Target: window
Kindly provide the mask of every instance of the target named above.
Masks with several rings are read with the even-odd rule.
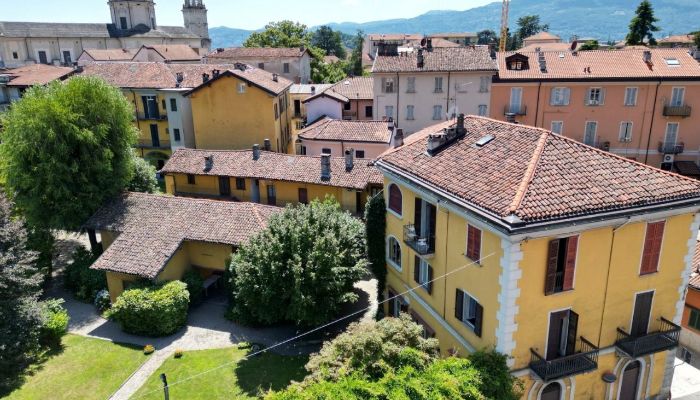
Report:
[[[173,98],[171,99],[170,100],[170,107],[172,112],[177,112],[178,110],[177,104],[177,100]]]
[[[511,90],[510,97],[509,112],[512,113],[518,114],[521,112],[522,100],[522,87],[512,87]]]
[[[246,182],[244,178],[236,178],[236,189],[239,190],[245,190],[246,188]]]
[[[258,68],[264,70],[265,64],[261,62],[262,63],[258,63]]]
[[[394,93],[394,83],[393,78],[381,78],[381,84],[382,92],[387,93]]]
[[[478,262],[480,261],[481,246],[482,232],[481,230],[471,225],[467,225],[467,230],[466,256],[472,260]]]
[[[569,105],[570,99],[570,88],[564,87],[554,87],[551,91],[550,105],[557,106],[565,106]]]
[[[270,205],[276,205],[276,189],[274,185],[270,184],[269,183],[266,187],[267,193],[267,204]]]
[[[63,50],[65,51],[62,51],[64,63],[67,64],[71,64],[72,62],[72,58],[71,51],[67,50]]]
[[[48,59],[47,52],[45,51],[38,51],[38,55],[39,63],[44,64],[48,64]]]
[[[304,204],[308,204],[308,192],[306,188],[299,188],[298,191],[298,195],[299,203]]]
[[[640,271],[640,275],[650,274],[658,271],[658,266],[660,255],[665,223],[665,221],[658,221],[660,222],[648,223],[645,237]]]
[[[365,106],[365,117],[368,118],[372,118],[373,116],[373,106]]]
[[[388,118],[392,118],[393,120],[394,115],[393,110],[393,106],[391,106],[387,105],[386,107],[385,105],[385,117]]]
[[[283,73],[287,74],[290,73],[290,64],[288,63],[284,63],[283,66]]]
[[[591,106],[596,106],[604,104],[604,88],[589,88],[587,92],[586,105]]]
[[[480,87],[479,92],[482,93],[487,93],[489,90],[489,84],[491,80],[491,77],[487,76],[483,76],[481,77],[480,78]]]
[[[668,122],[667,125],[664,140],[664,147],[671,147],[676,145],[677,141],[679,127],[679,123],[675,122]]]
[[[274,117],[276,121],[279,117],[279,113],[278,104],[276,103],[274,103],[273,107],[274,113]]]
[[[415,77],[408,77],[407,80],[407,86],[406,93],[415,93]]]
[[[165,98],[164,100],[163,98],[161,103],[163,111],[167,111],[166,102]]]
[[[685,88],[681,87],[674,87],[672,90],[672,94],[671,99],[670,106],[678,107],[683,105]]]
[[[483,316],[483,308],[475,299],[465,292],[459,289],[456,289],[455,310],[455,318],[461,321],[474,331],[477,336],[481,337]]]
[[[402,194],[399,188],[396,184],[390,184],[389,189],[389,209],[399,215],[402,215]]]
[[[426,261],[419,257],[415,255],[414,272],[414,281],[419,284],[431,295],[432,292],[433,269]]]
[[[219,194],[222,196],[228,197],[231,195],[230,178],[227,176],[221,176],[218,178],[219,184]]]
[[[563,128],[563,121],[552,121],[551,124],[551,131],[554,133],[558,134],[562,134]]]
[[[545,295],[549,295],[573,289],[576,263],[578,236],[572,236],[570,237],[551,240],[549,243],[547,258],[545,288]]]
[[[351,110],[351,103],[349,102],[344,104],[344,110],[348,111]]]
[[[570,355],[575,353],[575,349],[577,334],[578,321],[579,317],[578,314],[569,309],[567,310],[552,312],[549,315],[549,327],[546,352],[545,356],[547,360],[553,360]]]
[[[191,185],[194,185],[195,183],[195,175],[191,174],[188,174],[187,177],[187,183]]]
[[[439,93],[443,92],[443,77],[435,77],[434,80],[434,91],[435,93]]]
[[[440,105],[436,105],[434,106],[433,107],[433,115],[432,119],[434,120],[438,120],[442,119],[442,106]]]
[[[18,54],[17,52],[13,52],[12,55],[15,60],[19,58]]]
[[[122,30],[124,30],[128,29],[127,18],[125,17],[120,17],[120,25]]]
[[[390,288],[387,292],[388,306],[389,316],[395,317],[399,317],[400,313],[408,312],[408,305],[406,301],[400,296],[398,296],[396,292]]]
[[[478,106],[478,115],[481,116],[487,116],[487,114],[488,106],[483,104]]]
[[[407,105],[406,108],[406,120],[414,120],[414,106],[412,105]]]
[[[181,139],[180,129],[176,128],[174,128],[173,131],[174,140],[176,141],[180,141]]]
[[[665,61],[668,66],[675,67],[680,66],[680,61],[676,58],[665,58]]]
[[[246,91],[246,83],[238,83],[237,90],[238,93],[241,94],[245,93]]]
[[[355,150],[355,157],[359,159],[364,159],[365,157],[365,151],[363,150]]]
[[[700,310],[693,308],[691,308],[688,322],[688,326],[696,330],[700,330]]]
[[[156,96],[142,96],[142,100],[144,112],[144,118],[149,119],[159,119],[159,113]]]
[[[596,141],[597,125],[597,121],[587,121],[585,125],[584,138],[584,143],[590,146],[594,146]]]
[[[330,154],[328,155],[332,154],[332,150],[329,148],[322,148],[322,149],[321,153],[324,154]]]
[[[630,142],[632,139],[632,132],[633,122],[631,121],[624,121],[620,123],[619,137],[619,141],[622,142]]]
[[[388,252],[387,250],[388,259],[387,261],[395,268],[401,271],[401,248],[399,243],[397,239],[393,236],[388,238]]]
[[[638,87],[627,87],[625,90],[625,94],[624,105],[627,106],[636,106],[637,102]]]

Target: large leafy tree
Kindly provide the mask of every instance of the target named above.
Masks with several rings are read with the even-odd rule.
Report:
[[[158,181],[156,177],[156,168],[150,163],[142,158],[134,156],[133,163],[134,170],[131,179],[126,186],[126,190],[135,192],[154,193],[159,191]]]
[[[639,45],[644,44],[645,37],[647,40],[649,45],[656,45],[656,41],[652,33],[661,30],[655,23],[659,21],[654,15],[653,7],[648,0],[643,0],[636,9],[635,16],[631,21],[629,27],[629,32],[626,38],[626,45]]]
[[[13,385],[18,374],[31,360],[39,345],[39,337],[42,320],[41,306],[37,303],[41,292],[42,274],[35,268],[37,254],[27,249],[27,235],[21,218],[13,218],[10,205],[4,195],[0,194],[0,396]]]
[[[309,46],[311,37],[306,25],[296,22],[287,20],[276,22],[271,22],[266,25],[263,31],[257,32],[253,32],[243,44],[246,47],[292,47]]]
[[[523,40],[528,37],[536,34],[540,32],[549,30],[549,24],[542,24],[539,15],[525,15],[517,19],[517,29],[514,36],[513,45],[514,48],[518,48],[522,46]]]
[[[364,73],[364,69],[362,64],[363,56],[364,35],[362,31],[358,30],[354,38],[353,50],[351,55],[349,67],[349,74],[355,76],[362,76]]]
[[[132,146],[136,138],[136,130],[133,124],[133,108],[120,91],[97,78],[87,77],[75,77],[66,82],[56,82],[44,87],[34,87],[28,90],[20,101],[14,103],[4,120],[5,125],[0,153],[4,164],[3,172],[8,192],[13,198],[19,211],[31,226],[46,229],[76,230],[106,200],[122,190],[132,176]]]
[[[487,45],[498,40],[498,38],[497,33],[492,30],[490,30],[486,29],[488,30],[483,30],[477,33],[477,43],[480,45]]]
[[[290,206],[270,219],[267,228],[238,249],[233,256],[228,268],[232,304],[230,312],[231,317],[244,323],[269,324],[288,322],[309,326],[323,323],[335,316],[343,304],[357,300],[357,296],[353,291],[353,284],[366,274],[365,244],[363,224],[348,213],[341,210],[337,202],[328,199],[322,202],[316,200],[309,205]]]
[[[334,55],[341,59],[341,60],[346,58],[347,54],[340,31],[333,31],[329,26],[325,25],[318,28],[312,35],[311,43],[313,46],[324,50],[326,55]]]

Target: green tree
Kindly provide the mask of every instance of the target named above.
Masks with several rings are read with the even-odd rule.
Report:
[[[385,289],[386,283],[386,249],[385,242],[386,220],[386,205],[383,195],[378,194],[369,198],[365,210],[365,220],[366,222],[365,235],[367,246],[367,255],[370,267],[378,282],[377,286],[378,296],[381,300]]]
[[[488,399],[511,400],[516,400],[520,399],[524,388],[523,382],[513,376],[507,364],[507,356],[494,351],[486,351],[483,350],[472,353],[468,357],[472,364],[480,373],[482,379],[479,387],[482,394]]]
[[[244,323],[269,324],[288,322],[309,326],[325,322],[337,314],[343,304],[356,301],[358,296],[353,292],[353,284],[366,274],[365,244],[363,224],[346,212],[333,200],[326,199],[323,203],[317,200],[308,205],[289,206],[283,211],[270,219],[267,228],[239,248],[233,256],[228,268],[232,302],[229,316]]]
[[[660,28],[654,24],[659,21],[654,15],[653,7],[648,0],[643,0],[636,9],[635,14],[629,25],[629,32],[626,38],[626,45],[643,45],[646,37],[649,45],[656,45],[656,41],[652,33],[660,30]]]
[[[599,42],[596,40],[591,40],[586,42],[578,49],[582,51],[591,50],[597,50],[599,47]]]
[[[27,236],[22,219],[12,217],[10,204],[4,195],[0,195],[0,397],[12,387],[20,373],[32,359],[39,347],[40,329],[43,323],[42,308],[38,301],[41,291],[42,275],[36,268],[36,253],[27,249]]]
[[[126,186],[126,190],[134,192],[155,193],[159,191],[158,181],[156,177],[156,168],[150,163],[142,158],[134,156],[133,163],[133,173],[131,179]]]
[[[312,35],[311,45],[324,50],[326,55],[334,55],[343,60],[347,57],[347,53],[345,49],[340,31],[333,31],[329,26],[325,25],[318,28]]]
[[[4,120],[3,142],[0,146],[0,156],[4,163],[3,173],[8,192],[13,198],[17,208],[31,226],[43,229],[58,229],[75,230],[106,201],[124,188],[132,173],[132,147],[136,138],[136,129],[133,125],[133,107],[118,89],[110,86],[100,79],[89,77],[75,77],[66,82],[56,82],[44,87],[34,87],[28,90],[20,101],[14,103]]]
[[[309,33],[306,25],[288,20],[276,22],[271,22],[266,25],[263,31],[259,32],[253,32],[246,40],[243,44],[246,47],[285,47],[290,48],[303,46],[308,47],[310,44],[311,34]]]
[[[348,74],[355,76],[363,76],[364,70],[362,63],[363,55],[364,35],[362,31],[358,30],[355,36],[354,41],[354,45],[350,60],[349,69]]]
[[[490,30],[486,29],[488,30],[483,30],[477,33],[477,43],[480,45],[487,45],[493,42],[497,42],[498,38],[497,33],[492,30]]]
[[[700,48],[700,31],[697,31],[693,33],[692,32],[694,44],[699,48]]]
[[[523,40],[528,37],[536,34],[543,31],[547,31],[549,28],[549,24],[540,24],[540,15],[527,15],[520,17],[517,21],[517,28],[516,32],[514,36],[514,42],[513,44],[516,49],[522,47]]]

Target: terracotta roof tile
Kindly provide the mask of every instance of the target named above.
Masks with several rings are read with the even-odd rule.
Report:
[[[437,37],[432,38],[432,46],[435,48],[446,48],[463,47],[460,44],[444,39]],[[421,47],[421,40],[414,40],[408,43],[412,46],[416,48]]]
[[[252,150],[219,151],[192,149],[178,149],[170,158],[160,172],[167,174],[177,173],[188,174],[238,177],[297,182],[362,190],[366,189],[369,184],[381,185],[383,181],[382,174],[375,168],[371,166],[365,161],[355,160],[353,168],[348,172],[345,167],[345,161],[343,157],[337,157],[331,158],[331,180],[321,180],[321,157],[301,156],[261,151],[258,160],[253,160]],[[213,154],[213,167],[208,171],[204,170],[205,165],[204,158]]]
[[[467,134],[433,156],[426,154],[428,135],[441,132],[445,128],[454,125],[454,121],[447,121],[415,133],[406,140],[404,146],[389,151],[380,157],[377,164],[381,168],[387,166],[396,168],[453,195],[501,220],[514,217],[525,223],[547,221],[665,203],[676,200],[700,200],[700,182],[658,169],[605,152],[543,129],[498,121],[482,117],[468,116],[465,123]],[[483,147],[476,147],[475,142],[488,135],[493,135],[494,139]]]
[[[523,39],[523,41],[542,40],[546,40],[561,39],[560,37],[551,33],[546,31],[543,31],[536,34],[530,36]]]
[[[279,75],[245,64],[238,63],[232,68],[226,70],[220,71],[220,78],[227,76],[233,76],[253,84],[275,95],[278,95],[287,89],[290,88],[293,82]],[[186,95],[208,86],[218,78],[212,76],[211,80],[205,83],[201,83]]]
[[[216,50],[207,55],[208,58],[216,59],[217,58],[229,59],[235,61],[245,62],[247,58],[255,59],[264,58],[278,58],[301,57],[309,50],[296,47],[298,48],[282,48],[260,47],[234,47],[221,50],[223,51]]]
[[[177,87],[177,73],[182,73],[184,80],[179,87],[186,88],[194,88],[202,83],[202,74],[206,73],[211,76],[216,68],[223,71],[234,66],[227,64],[222,65],[212,64],[171,64],[159,62],[113,62],[111,63],[97,63],[85,65],[82,74],[84,75],[101,77],[109,83],[120,88],[139,88],[168,89]]]
[[[392,131],[387,122],[381,121],[341,120],[336,120],[328,118],[324,118],[299,132],[298,135],[301,139],[310,140],[340,141],[357,142],[390,143],[392,135]]]
[[[144,45],[142,48],[154,50],[166,60],[171,61],[198,61],[202,58],[194,49],[187,45],[181,44],[171,44],[169,45]]]
[[[402,41],[418,40],[422,39],[423,35],[419,34],[368,34],[369,40],[373,41],[386,40],[395,41],[400,40],[398,41],[404,40]]]
[[[10,75],[10,80],[7,87],[23,87],[35,85],[44,85],[56,80],[62,80],[73,74],[75,70],[69,67],[59,67],[41,64],[33,64],[11,69],[3,70],[1,75]]]
[[[490,56],[488,46],[466,46],[468,47],[444,48],[436,48],[431,51],[424,51],[424,68],[417,68],[417,50],[394,56],[388,56],[378,55],[375,60],[372,71],[376,73],[397,72],[420,72],[475,71],[497,71],[497,64]]]
[[[126,49],[85,49],[83,53],[91,57],[95,61],[128,61],[132,60],[135,53],[135,51]]]

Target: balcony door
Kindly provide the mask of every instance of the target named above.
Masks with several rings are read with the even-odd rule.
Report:
[[[630,334],[634,337],[642,336],[647,334],[650,318],[651,309],[653,297],[653,292],[646,292],[644,293],[637,294],[635,302]]]
[[[620,386],[620,392],[618,400],[637,400],[639,379],[641,370],[641,365],[639,361],[635,361],[627,365],[622,375],[622,380]]]
[[[675,87],[672,89],[672,93],[670,105],[675,107],[679,107],[683,105],[685,88],[681,87]]]
[[[574,355],[577,335],[578,314],[570,310],[557,311],[550,314],[549,330],[547,342],[547,349],[546,360],[552,360],[573,354]]]
[[[436,206],[419,198],[415,198],[415,205],[414,224],[416,233],[420,238],[427,238],[429,249],[435,249],[436,218]]]
[[[159,138],[158,125],[156,124],[151,124],[150,127],[151,139],[153,147],[160,147],[160,142]]]
[[[147,119],[159,119],[159,113],[157,101],[156,96],[142,96],[142,100],[144,112],[144,117]]]
[[[665,135],[664,140],[664,146],[667,150],[675,146],[677,142],[679,124],[676,121],[667,123]]]
[[[510,108],[509,112],[516,114],[520,112],[522,104],[522,87],[511,87],[510,102]]]

